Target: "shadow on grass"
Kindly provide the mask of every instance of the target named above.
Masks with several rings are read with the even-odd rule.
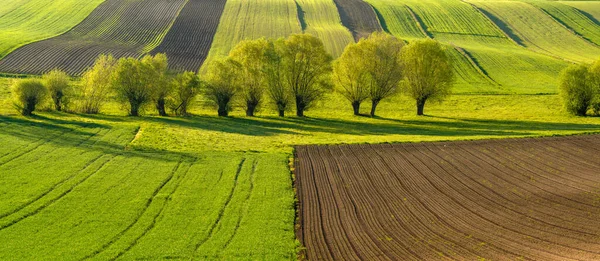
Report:
[[[106,154],[120,155],[130,157],[138,157],[155,160],[169,161],[188,160],[193,160],[197,158],[197,155],[168,151],[146,150],[142,149],[136,150],[132,150],[128,149],[128,145],[134,138],[138,128],[134,125],[119,126],[121,125],[111,126],[102,124],[71,120],[59,119],[40,116],[34,116],[29,118],[0,116],[0,123],[4,124],[0,129],[0,133],[5,135],[24,140],[29,141],[28,145],[33,149],[38,147],[47,145],[54,146],[58,149],[63,148],[77,148],[87,151],[99,151]]]

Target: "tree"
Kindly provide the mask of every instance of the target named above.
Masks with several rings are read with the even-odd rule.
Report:
[[[15,100],[15,105],[18,110],[20,110],[21,114],[25,116],[29,116],[32,115],[36,108],[36,106],[43,102],[47,95],[48,91],[44,85],[40,80],[34,79],[26,79],[24,80],[20,80],[15,83],[12,88],[12,92]]]
[[[101,107],[105,102],[110,92],[111,75],[116,64],[115,59],[110,55],[100,55],[95,62],[95,64],[84,73],[81,79],[81,103],[79,107],[79,110],[84,113],[94,114],[99,113]]]
[[[282,63],[282,58],[276,48],[283,46],[283,39],[279,39],[276,44],[272,41],[270,41],[265,52],[265,65],[263,68],[263,72],[265,77],[267,89],[267,93],[278,112],[279,117],[284,117],[292,98],[287,86],[284,81],[285,72]]]
[[[441,44],[433,40],[428,39],[426,40],[417,40],[404,47],[401,54],[402,65],[404,73],[403,84],[404,92],[416,100],[417,110],[417,115],[423,115],[425,103],[429,100],[440,101],[451,93],[451,89],[453,81],[453,72],[450,60]]]
[[[285,40],[276,42],[276,48],[281,58],[281,65],[283,78],[283,82],[292,93],[295,100],[297,117],[304,117],[304,111],[310,108],[317,101],[322,98],[326,90],[331,88],[331,81],[330,74],[332,70],[331,62],[332,58],[325,49],[321,40],[313,36],[306,34],[293,34]]]
[[[337,90],[347,99],[351,102],[355,115],[359,115],[360,105],[368,97],[371,101],[371,110],[370,115],[375,116],[377,106],[384,99],[396,94],[399,82],[402,78],[402,67],[400,59],[401,51],[404,45],[402,41],[388,34],[380,32],[375,32],[366,39],[361,39],[358,43],[349,45],[341,56],[334,64],[334,79],[338,86]]]
[[[592,82],[593,81],[591,71],[591,67],[588,65],[579,65],[572,65],[568,67],[561,72],[559,89],[565,109],[570,113],[579,116],[585,116],[595,98],[597,90],[596,91]]]
[[[181,116],[188,116],[188,108],[192,102],[199,92],[201,83],[198,77],[195,73],[191,72],[185,72],[176,75],[173,79],[171,84],[172,86],[172,92],[170,96],[170,103],[171,109],[176,115]]]
[[[133,58],[121,58],[117,63],[111,78],[111,85],[116,95],[117,100],[123,103],[126,107],[130,116],[139,116],[140,111],[143,106],[151,101],[151,97],[153,92],[148,82],[152,80],[148,76],[148,67],[143,64],[140,60]]]
[[[62,111],[63,107],[68,104],[70,93],[71,95],[71,90],[69,82],[69,76],[65,72],[58,70],[53,70],[41,76],[44,84],[48,90],[51,98],[57,111]]]
[[[354,115],[360,115],[360,104],[369,97],[369,91],[368,87],[369,77],[368,71],[364,62],[366,52],[361,47],[365,46],[363,38],[356,44],[349,44],[341,55],[333,64],[333,78],[335,83],[336,91],[346,98],[351,104],[353,109]]]
[[[246,40],[239,43],[229,54],[229,58],[240,64],[239,70],[236,70],[237,77],[240,81],[241,91],[243,96],[244,108],[245,106],[247,116],[254,116],[256,110],[261,104],[266,82],[264,70],[266,63],[267,56],[264,54],[268,51],[269,43],[266,39],[259,39],[257,40]]]
[[[595,98],[592,105],[595,114],[600,114],[600,59],[598,59],[590,66],[589,71],[590,74],[592,87],[595,93]]]
[[[144,73],[143,72],[144,80],[146,83],[146,88],[149,88],[152,92],[152,99],[160,116],[167,116],[166,109],[165,109],[167,97],[171,91],[169,82],[168,67],[168,60],[166,54],[159,53],[154,56],[149,55],[145,56],[141,59],[141,62]]]
[[[233,99],[239,91],[240,87],[240,82],[239,75],[236,71],[240,70],[241,65],[228,58],[223,60],[215,60],[208,65],[208,70],[205,78],[206,80],[205,97],[216,105],[218,109],[218,116],[228,116],[228,115],[232,108],[231,103]]]

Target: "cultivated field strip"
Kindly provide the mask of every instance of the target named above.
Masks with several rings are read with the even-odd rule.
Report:
[[[211,46],[225,5],[227,1],[223,0],[188,0],[160,45],[150,52],[152,54],[161,53],[165,53],[169,60],[169,67],[175,70],[198,71],[208,55]]]
[[[397,1],[385,0],[368,0],[380,14],[388,30],[398,37],[409,40],[430,37],[455,47],[459,53],[450,54],[455,57],[462,52],[463,58],[456,59],[455,69],[458,73],[457,92],[520,92],[525,93],[556,92],[556,75],[566,66],[566,62],[550,56],[540,54],[527,50],[514,41],[494,23],[492,19],[472,5],[458,0],[427,1],[404,0]]]
[[[359,41],[361,38],[365,38],[375,31],[383,31],[383,30],[376,14],[372,6],[362,0],[334,0],[335,3],[339,12],[342,24],[349,29],[354,37],[355,41]]]
[[[236,44],[243,40],[249,40],[263,38],[276,38],[286,37],[294,33],[302,33],[302,28],[298,16],[298,12],[295,0],[228,0],[226,3],[206,61],[204,64],[208,64],[213,59],[217,59],[228,55],[230,51],[234,48]],[[203,71],[206,66],[203,66]]]
[[[478,1],[472,0],[471,2],[488,13],[500,18],[506,25],[509,30],[514,34],[513,39],[521,43],[529,49],[541,53],[561,58],[566,60],[580,62],[590,62],[600,55],[600,48],[595,44],[577,35],[561,24],[546,12],[528,3],[513,1]]]
[[[348,28],[343,27],[339,12],[333,0],[296,0],[298,8],[298,17],[305,33],[311,34],[321,39],[323,42],[327,51],[335,58],[339,56],[348,44],[354,42],[354,38]]]
[[[541,9],[556,21],[575,34],[590,42],[594,43],[596,45],[600,45],[600,23],[596,23],[593,17],[586,16],[586,14],[573,7],[556,2],[533,0],[524,0],[527,2]]]
[[[92,0],[88,1],[72,0],[56,0],[52,1],[44,0],[12,0],[8,1],[2,1],[0,8],[0,48],[0,59],[17,48],[25,44],[41,40],[61,34],[69,30],[87,17],[103,0]]]
[[[584,15],[597,24],[600,24],[600,2],[596,1],[559,1],[559,3],[572,6],[576,8]]]
[[[118,58],[131,56],[138,57],[158,46],[186,2],[185,0],[133,0],[129,1],[107,0],[96,9],[81,23],[65,34],[46,40],[24,46],[7,55],[4,59],[0,60],[0,71],[8,73],[40,74],[56,68],[62,69],[73,75],[77,75],[93,64],[94,60],[101,54],[111,54]]]
[[[306,248],[305,255],[311,260],[417,260],[440,259],[468,260],[481,259],[501,260],[508,259],[543,260],[595,260],[600,258],[600,229],[597,225],[600,215],[600,158],[594,156],[600,153],[600,135],[477,141],[367,145],[301,146],[296,148],[296,184],[300,203],[298,236]]]

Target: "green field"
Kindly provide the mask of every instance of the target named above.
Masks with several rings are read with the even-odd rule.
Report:
[[[0,8],[0,50],[0,59],[15,49],[25,44],[59,35],[67,31],[79,23],[89,15],[103,0],[92,0],[88,1],[70,0],[55,0],[51,1],[47,0],[12,0],[7,3],[3,2]]]
[[[255,117],[246,117],[242,108],[236,107],[230,117],[216,117],[216,110],[200,96],[190,110],[192,117],[158,117],[152,107],[145,108],[144,117],[128,117],[120,104],[110,101],[98,116],[50,111],[51,104],[44,104],[34,117],[21,117],[11,101],[10,86],[15,79],[0,77],[0,198],[0,260],[150,260],[167,259],[190,260],[294,260],[300,247],[295,235],[295,195],[291,162],[295,145],[383,143],[486,139],[600,133],[600,117],[574,117],[563,111],[557,81],[558,73],[572,62],[587,62],[600,56],[600,1],[479,0],[365,0],[376,9],[384,30],[409,42],[416,39],[433,38],[443,43],[453,61],[456,81],[452,95],[442,103],[427,103],[424,116],[416,116],[415,102],[402,94],[381,102],[377,117],[354,116],[349,102],[332,92],[304,117],[277,117],[276,111],[265,102]],[[319,37],[333,56],[338,56],[353,38],[349,30],[342,26],[334,0],[227,0],[206,62],[225,56],[239,42],[245,39],[285,37],[293,33],[307,32]],[[43,0],[12,0],[0,5],[0,58],[21,45],[65,32],[80,22],[103,1]],[[101,35],[115,35],[114,43],[127,42],[118,31],[134,24],[120,25],[118,15],[106,15],[105,26],[99,25],[85,37],[102,39]],[[159,44],[167,30],[162,27],[144,42],[144,53]],[[123,7],[131,7],[136,1],[124,1]],[[365,102],[361,108],[366,115],[369,108]],[[141,37],[146,33],[128,30]]]

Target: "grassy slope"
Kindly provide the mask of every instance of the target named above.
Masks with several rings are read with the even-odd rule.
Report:
[[[246,39],[257,39],[262,37],[269,38],[276,38],[285,37],[290,34],[295,33],[300,33],[302,30],[299,22],[297,16],[296,6],[293,0],[229,0],[226,4],[211,48],[206,61],[204,65],[208,64],[211,60],[221,56],[226,56],[233,47],[239,42]]]
[[[354,38],[348,29],[342,25],[338,10],[335,4],[332,0],[296,0],[300,9],[303,13],[301,21],[306,24],[305,32],[319,37],[324,43],[326,48],[334,57],[338,57],[343,51],[347,44],[354,42]]]
[[[551,55],[572,61],[581,62],[590,62],[596,57],[600,56],[600,48],[593,44],[578,37],[572,32],[568,30],[545,13],[539,9],[527,3],[512,1],[472,1],[473,3],[500,18],[503,20],[528,49],[541,53]]]
[[[502,86],[481,84],[477,85],[477,81],[467,80],[470,84],[465,87],[457,87],[458,91],[504,93],[524,93],[557,92],[556,85],[556,76],[561,69],[565,67],[566,63],[548,56],[537,54],[520,47],[505,36],[493,23],[471,6],[458,0],[427,1],[405,0],[401,1],[383,0],[368,0],[381,14],[390,32],[402,38],[411,39],[424,37],[417,26],[414,19],[406,7],[408,6],[422,22],[426,30],[432,37],[445,43],[456,45],[466,50],[486,74]]]
[[[93,11],[103,0],[92,0],[88,1],[72,0],[50,0],[11,1],[7,4],[3,3],[3,5],[0,9],[0,47],[0,58],[17,48],[28,43],[52,37],[63,33],[79,23]]]
[[[600,21],[600,1],[559,1],[559,4],[560,3],[572,6],[576,8],[586,15],[590,15],[587,17],[595,19],[596,21]]]
[[[557,21],[571,30],[576,34],[593,43],[596,45],[600,45],[600,25],[589,19],[585,14],[573,7],[557,2],[534,0],[526,0],[526,2],[530,3],[542,9]]]

